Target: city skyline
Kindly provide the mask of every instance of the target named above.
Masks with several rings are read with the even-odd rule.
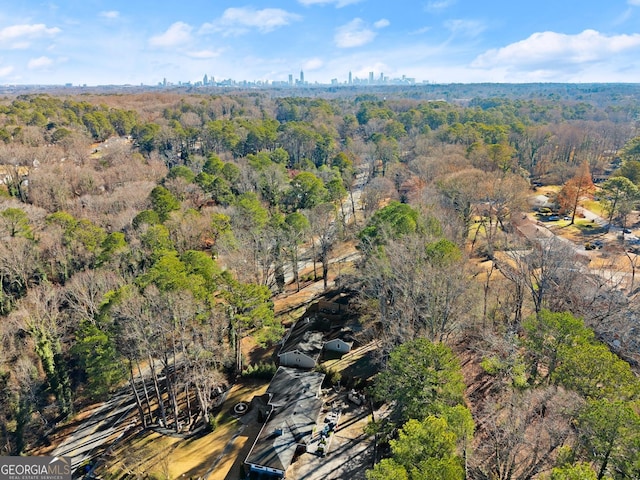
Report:
[[[204,71],[218,79],[235,79],[254,83],[289,82],[303,70],[307,84],[349,84],[348,75],[371,82],[370,73],[391,79],[412,78],[416,83],[543,82],[637,82],[640,77],[640,0],[615,0],[605,3],[594,0],[555,2],[548,0],[521,3],[502,0],[478,3],[471,0],[426,0],[418,2],[403,0],[391,4],[367,0],[272,0],[259,6],[222,0],[213,4],[204,0],[181,3],[160,0],[154,3],[117,0],[53,0],[44,4],[41,0],[27,0],[0,10],[0,84],[155,85],[165,77],[175,82],[195,83],[202,80]]]
[[[165,87],[190,85],[199,86],[218,86],[248,84],[297,87],[298,86],[323,85],[323,86],[334,85],[405,85],[417,84],[416,79],[404,76],[391,78],[386,76],[380,71],[378,76],[375,72],[369,72],[367,78],[361,78],[352,75],[352,71],[349,71],[345,81],[341,81],[337,78],[333,78],[327,81],[321,81],[309,82],[304,79],[304,71],[300,70],[298,78],[295,78],[293,74],[288,74],[287,80],[273,80],[267,79],[263,81],[252,81],[244,79],[217,78],[212,74],[204,74],[201,80],[193,81],[184,81],[180,80],[176,81],[169,80],[165,77],[156,85]],[[67,85],[73,85],[68,82]]]

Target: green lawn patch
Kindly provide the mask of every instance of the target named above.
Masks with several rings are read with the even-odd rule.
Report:
[[[575,228],[583,235],[600,235],[606,233],[606,229],[598,224],[589,220],[582,219],[580,220],[576,220],[573,226]]]
[[[582,207],[604,218],[607,218],[607,213],[604,208],[601,202],[596,200],[586,200],[581,203]]]

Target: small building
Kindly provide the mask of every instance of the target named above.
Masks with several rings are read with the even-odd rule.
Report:
[[[555,203],[546,195],[539,194],[529,198],[529,203],[534,210],[538,211],[541,209],[552,209],[556,207]]]
[[[352,349],[355,342],[356,342],[353,325],[348,326],[342,325],[333,326],[328,334],[324,338],[324,351],[337,352],[342,354],[347,353]]]
[[[274,376],[267,391],[269,411],[267,418],[245,461],[251,472],[274,478],[284,478],[287,470],[292,462],[297,450],[306,447],[314,432],[323,403],[320,397],[322,383],[326,375],[319,373],[280,366]]]
[[[324,345],[324,349],[328,351],[343,353],[349,352],[352,348],[353,342],[343,340],[342,338],[337,338],[326,341]]]

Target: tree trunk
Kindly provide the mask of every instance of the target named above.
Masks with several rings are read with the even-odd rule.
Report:
[[[329,258],[328,251],[324,251],[326,249],[323,249],[321,256],[322,267],[323,275],[323,282],[324,290],[326,291],[328,287],[328,276],[329,262]]]
[[[570,225],[574,225],[575,218],[577,211],[579,200],[581,194],[581,190],[578,186],[576,189],[576,195],[573,203],[572,214],[571,218]]]
[[[242,361],[241,341],[241,337],[238,331],[236,334],[236,349],[237,371],[239,375],[242,371],[242,366],[243,368]]]
[[[608,465],[609,459],[612,449],[613,448],[609,448],[606,454],[598,474],[597,478],[598,480],[602,480],[604,477]]]
[[[147,427],[145,414],[143,406],[135,385],[135,381],[132,362],[133,361],[129,360],[129,375],[130,373],[129,382],[131,387],[135,398],[136,404],[140,417],[143,428],[146,429]]]
[[[167,420],[165,408],[162,396],[160,389],[157,375],[152,357],[149,354],[148,358],[153,381],[158,403],[160,410],[161,415],[162,425],[165,429],[167,426]]]
[[[312,246],[313,266],[313,274],[314,282],[317,281],[316,264],[317,264],[316,251],[315,241],[312,239]]]
[[[349,192],[350,196],[351,204],[352,215],[354,219],[354,224],[356,224],[357,226],[355,214],[356,216],[355,202],[353,192],[353,188],[350,188]]]
[[[631,270],[632,270],[631,274],[631,278],[628,296],[632,295],[634,290],[635,280],[636,267],[637,255],[635,259],[636,260],[632,259],[630,252],[628,252],[625,248],[624,250],[625,254],[627,257],[630,263]]]
[[[189,384],[185,384],[184,391],[186,403],[186,407],[187,411],[186,413],[189,425],[191,424],[192,414],[191,403],[190,399]]]
[[[149,421],[153,421],[151,406],[151,402],[145,379],[142,373],[142,371],[138,360],[136,358],[136,364],[138,372],[143,388],[147,409],[147,413]]]
[[[209,415],[209,403],[206,398],[201,388],[196,384],[196,394],[200,408],[200,415],[203,419],[206,424],[208,424],[210,420]]]
[[[609,233],[611,227],[611,223],[617,206],[617,196],[611,206],[611,211],[609,216],[607,225],[606,230],[607,233]]]
[[[293,280],[296,284],[298,293],[300,290],[299,267],[298,264],[298,248],[296,245],[292,251],[292,256],[291,260],[292,266]]]
[[[487,313],[488,295],[490,287],[490,279],[495,268],[495,264],[492,260],[491,267],[487,273],[486,281],[484,285],[484,290],[483,313],[483,331],[486,327]]]
[[[172,408],[173,412],[174,420],[174,430],[179,433],[178,416],[178,410],[176,394],[175,389],[175,383],[170,376],[172,375],[168,357],[165,352],[164,366],[165,368],[165,384],[166,388]],[[176,376],[176,368],[174,363],[173,368],[173,375]]]

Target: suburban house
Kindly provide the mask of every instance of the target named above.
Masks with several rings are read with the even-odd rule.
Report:
[[[325,375],[312,370],[317,364],[324,349],[341,353],[345,353],[351,350],[354,338],[352,328],[345,326],[345,317],[348,313],[348,304],[337,302],[320,301],[311,305],[303,318],[291,327],[283,339],[282,346],[278,354],[280,366],[272,379],[265,395],[259,398],[254,397],[254,406],[259,409],[260,418],[267,418],[244,463],[248,466],[252,478],[284,478],[286,471],[294,460],[296,453],[304,451],[312,437],[322,408],[321,387]]]
[[[552,209],[557,206],[552,199],[545,195],[540,194],[530,197],[529,203],[534,210],[538,211],[542,209]]]
[[[304,449],[312,436],[323,404],[320,393],[325,374],[280,366],[274,376],[267,390],[269,408],[267,418],[245,461],[253,476],[272,478],[283,478],[299,448]]]

